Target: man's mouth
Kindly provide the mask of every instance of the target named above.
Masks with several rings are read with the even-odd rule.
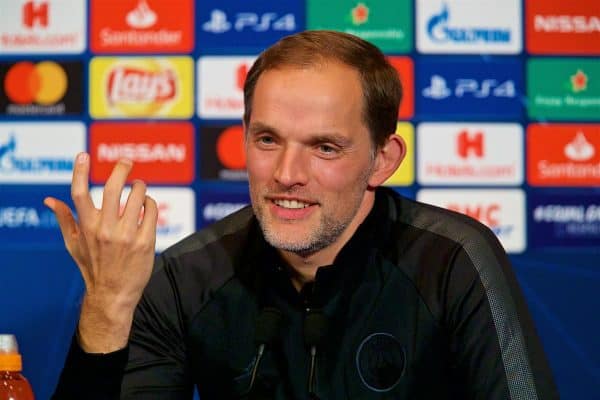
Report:
[[[273,201],[277,206],[288,209],[300,209],[305,208],[310,206],[311,204],[296,200],[278,199],[274,199]]]

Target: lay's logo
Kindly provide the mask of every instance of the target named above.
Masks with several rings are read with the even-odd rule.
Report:
[[[194,175],[195,154],[194,149],[194,128],[189,122],[157,123],[107,123],[99,122],[91,125],[90,132],[91,176],[92,182],[100,184],[107,180],[116,162],[122,158],[128,158],[134,162],[133,168],[128,178],[128,183],[137,178],[153,184],[188,184],[192,182]]]
[[[176,77],[173,70],[168,69],[157,71],[151,71],[140,68],[117,67],[109,72],[107,87],[108,100],[111,105],[130,102],[152,102],[160,104],[176,99]]]
[[[193,112],[192,90],[193,86],[193,73],[192,60],[188,57],[172,57],[152,58],[148,57],[130,58],[102,58],[93,58],[90,68],[90,114],[95,118],[108,118],[112,117],[129,118],[189,118]]]

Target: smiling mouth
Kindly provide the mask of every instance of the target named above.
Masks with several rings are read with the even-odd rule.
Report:
[[[273,200],[273,201],[277,206],[288,209],[302,209],[310,206],[311,204],[296,200],[278,199]]]

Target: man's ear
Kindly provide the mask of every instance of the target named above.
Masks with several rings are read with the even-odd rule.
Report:
[[[402,137],[396,134],[392,134],[388,136],[385,144],[377,149],[375,156],[375,165],[372,173],[368,181],[368,185],[372,187],[377,187],[384,183],[397,169],[406,155],[406,144]]]

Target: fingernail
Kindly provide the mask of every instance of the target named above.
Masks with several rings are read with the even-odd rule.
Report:
[[[87,162],[89,157],[90,156],[86,153],[79,153],[77,156],[77,163],[82,164]]]
[[[120,162],[127,165],[131,165],[133,164],[132,160],[131,160],[127,158],[122,158],[121,160],[120,158]]]

